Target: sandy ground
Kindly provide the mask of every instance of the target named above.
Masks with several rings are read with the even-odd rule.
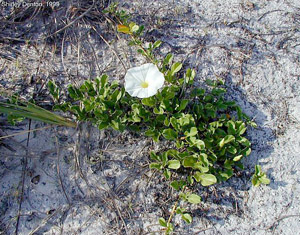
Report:
[[[196,189],[204,201],[199,205],[187,207],[194,220],[191,225],[186,225],[179,217],[175,219],[175,234],[299,234],[300,224],[300,85],[300,1],[239,1],[235,0],[201,1],[121,1],[120,6],[131,12],[135,21],[146,26],[145,41],[162,40],[163,44],[160,54],[174,53],[177,60],[183,61],[185,66],[195,68],[197,72],[197,85],[201,86],[204,79],[218,77],[225,80],[228,88],[228,99],[236,100],[246,113],[258,123],[258,129],[248,129],[247,134],[253,144],[252,153],[245,161],[245,170],[227,182],[210,187]],[[86,123],[75,129],[56,127],[31,133],[29,137],[25,134],[1,140],[0,145],[0,234],[40,234],[161,234],[160,228],[157,224],[158,218],[162,216],[166,218],[176,196],[159,175],[148,170],[148,151],[160,147],[143,137],[109,131],[99,131]],[[60,2],[58,9],[30,7],[18,12],[0,5],[1,15],[0,50],[0,87],[8,91],[17,92],[25,97],[34,97],[46,108],[52,103],[44,86],[49,79],[53,79],[63,88],[71,82],[77,84],[86,79],[105,73],[122,81],[125,71],[119,60],[112,51],[117,53],[127,68],[144,62],[123,39],[113,35],[98,11],[108,2],[99,0],[96,7],[90,9],[91,1]],[[2,136],[25,130],[47,126],[41,123],[24,121],[16,126],[10,126],[2,116],[0,132]],[[270,185],[256,188],[250,185],[255,164],[260,164],[271,180]],[[102,38],[112,43],[109,48]],[[24,38],[34,40],[29,45]],[[24,199],[20,208],[20,200],[22,194]],[[20,211],[18,226],[16,217]],[[98,29],[93,32],[91,25]]]

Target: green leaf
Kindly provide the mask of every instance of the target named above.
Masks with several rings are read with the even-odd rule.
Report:
[[[187,201],[187,199],[188,195],[185,193],[180,192],[179,196],[180,198],[181,199],[185,201]]]
[[[243,123],[239,126],[238,131],[239,135],[240,135],[244,134],[247,129],[245,125],[245,123]]]
[[[176,133],[173,129],[167,128],[169,129],[165,129],[162,134],[163,134],[164,137],[168,140],[175,140],[177,137],[177,131]]]
[[[175,96],[175,92],[171,89],[169,87],[165,87],[162,91],[161,93],[163,97],[164,104],[167,104],[164,102],[168,102],[167,101],[174,98]]]
[[[154,151],[150,151],[150,158],[151,160],[160,161],[159,157]]]
[[[208,86],[215,87],[217,86],[217,81],[212,80],[210,79],[206,79],[206,83]]]
[[[164,218],[160,217],[162,218],[159,218],[159,224],[163,227],[167,227],[167,223]]]
[[[179,62],[177,62],[173,64],[171,68],[171,75],[172,77],[175,73],[179,72],[182,67],[182,64]]]
[[[239,106],[234,107],[236,108],[237,115],[239,120],[241,120],[243,115],[242,110]]]
[[[162,114],[164,113],[164,109],[161,107],[160,106],[158,110],[156,107],[153,109],[153,113],[155,114],[159,114],[157,115]]]
[[[108,76],[106,75],[102,75],[101,80],[101,86],[103,89],[106,85],[108,81]]]
[[[176,158],[180,155],[179,154],[178,150],[174,149],[169,149],[167,152],[168,155],[173,157]]]
[[[186,213],[182,214],[182,219],[189,224],[192,223],[192,218],[190,214]]]
[[[75,100],[78,100],[83,98],[84,97],[82,93],[79,89],[75,88],[71,85],[68,87],[68,92],[70,97]]]
[[[227,123],[228,129],[227,131],[229,135],[230,134],[232,135],[236,134],[235,125],[236,124],[232,121],[228,121]]]
[[[190,194],[189,196],[188,194],[187,201],[193,204],[197,204],[201,202],[201,197],[196,194]]]
[[[186,182],[182,180],[178,181],[172,181],[170,185],[172,187],[176,190],[178,191],[179,190],[185,186],[186,184]]]
[[[222,88],[213,88],[212,90],[212,94],[215,96],[220,96],[226,92],[226,89]]]
[[[198,134],[198,131],[196,127],[191,127],[190,131],[188,133],[186,130],[185,134],[187,137],[194,136]]]
[[[123,94],[122,93],[119,89],[115,89],[115,90],[111,96],[111,100],[115,102],[119,101],[121,98]]]
[[[177,207],[176,212],[176,214],[183,214],[185,210],[184,208]]]
[[[257,124],[255,122],[251,121],[250,120],[248,124],[252,127],[255,128],[257,128]]]
[[[136,51],[144,56],[146,56],[146,54],[144,50],[140,49],[139,49]]]
[[[164,174],[165,177],[168,181],[170,179],[171,175],[171,174],[170,170],[166,169],[163,174]]]
[[[194,175],[194,177],[197,182],[201,182],[201,183],[203,186],[207,186],[217,183],[217,180],[215,176],[211,174],[200,173],[198,170]]]
[[[196,138],[197,137],[192,136],[190,137],[189,138],[189,139],[192,144],[191,146],[195,146],[200,150],[206,149],[205,148],[205,142],[201,140]]]
[[[59,89],[56,85],[55,82],[50,80],[48,83],[48,88],[50,93],[55,101],[58,101],[59,99]]]
[[[139,26],[137,25],[135,25],[131,27],[130,30],[131,32],[135,32],[139,30]]]
[[[230,143],[230,142],[235,140],[235,137],[232,135],[228,135],[224,138],[224,142],[225,144]]]
[[[141,122],[141,118],[136,114],[134,114],[131,116],[131,120],[130,118],[128,119],[134,122]]]
[[[260,175],[262,171],[261,170],[261,166],[260,165],[256,165],[255,168],[255,175]]]
[[[259,179],[262,184],[267,184],[265,185],[270,184],[270,179],[269,179],[265,176],[264,176]]]
[[[102,122],[98,124],[98,129],[101,130],[106,128],[110,125],[109,124],[108,122]]]
[[[247,147],[250,147],[251,145],[250,141],[246,138],[244,137],[238,137],[237,140],[238,142]]]
[[[165,152],[160,156],[163,163],[163,166],[167,166],[166,165],[168,161],[168,152]]]
[[[231,153],[232,154],[236,154],[237,153],[237,149],[233,146],[232,147],[231,145],[227,147],[227,152]]]
[[[185,109],[189,101],[190,100],[184,99],[183,99],[180,104],[180,105],[177,109],[177,111],[181,111]]]
[[[164,59],[163,64],[166,65],[171,63],[173,58],[173,56],[170,52],[169,55],[168,53]]]
[[[170,125],[170,121],[168,117],[166,115],[165,117],[164,124],[165,126],[169,126]]]
[[[167,226],[167,230],[166,228],[165,234],[170,234],[174,229],[174,228],[172,223],[168,223]]]
[[[252,185],[256,187],[257,187],[261,184],[260,183],[258,179],[258,177],[254,176],[252,179]]]
[[[144,29],[144,25],[140,25],[139,28],[139,29],[136,33],[136,35],[141,35]],[[139,45],[140,41],[141,40],[136,40],[139,42],[137,42]]]
[[[178,160],[169,160],[168,163],[168,168],[173,169],[179,169],[180,167],[180,161]]]
[[[115,121],[117,120],[111,120],[111,127],[116,130],[120,130],[120,124],[119,120]]]
[[[239,155],[235,157],[234,156],[233,161],[238,161],[242,159],[243,155]]]
[[[196,74],[194,68],[193,70],[189,68],[188,68],[186,72],[186,77],[185,75],[186,83],[188,84],[192,84],[192,83],[194,79]]]
[[[156,99],[154,97],[151,97],[147,98],[143,98],[142,100],[142,104],[146,105],[147,106],[153,107],[156,103]]]
[[[245,155],[248,156],[249,156],[251,152],[251,148],[247,148],[245,152]]]
[[[194,167],[194,165],[197,161],[197,159],[192,156],[188,156],[190,157],[186,157],[183,161],[183,166],[186,167]]]
[[[177,130],[179,129],[178,122],[177,124],[177,119],[175,117],[171,117],[170,122],[173,127]]]
[[[228,169],[232,169],[233,161],[228,159],[226,161],[225,159],[224,166],[227,170]]]
[[[192,176],[188,176],[187,179],[188,184],[192,186],[194,183],[194,178]]]
[[[149,137],[151,137],[155,136],[157,131],[156,130],[148,129],[149,130],[145,131],[145,135]]]
[[[222,139],[219,143],[220,148],[222,148],[225,144],[230,143],[230,142],[235,140],[235,137],[232,135],[227,135],[226,137]]]
[[[192,99],[194,97],[199,97],[204,96],[205,92],[205,90],[204,89],[196,88],[192,90],[191,95]]]
[[[180,190],[180,186],[178,182],[176,181],[174,181],[170,183],[170,186],[176,190],[179,191]]]
[[[156,169],[161,170],[162,169],[162,165],[159,163],[152,163],[149,165],[150,169]]]
[[[153,44],[153,49],[160,47],[162,43],[162,41],[158,40]]]
[[[204,165],[202,162],[196,162],[193,167],[194,169],[198,169],[203,173],[205,173],[209,171],[209,168],[205,166]]]

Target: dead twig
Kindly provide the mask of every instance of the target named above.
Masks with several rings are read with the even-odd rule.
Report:
[[[295,214],[293,215],[286,215],[281,217],[277,219],[269,226],[264,229],[265,230],[266,230],[272,229],[273,233],[274,231],[278,225],[280,221],[281,221],[288,218],[295,217],[300,217],[300,214]]]
[[[71,202],[68,195],[67,195],[62,179],[60,173],[60,167],[59,163],[60,161],[60,150],[57,136],[56,135],[56,140],[57,156],[57,173],[59,181],[60,184],[65,197],[70,207],[72,203]]]
[[[62,207],[60,207],[57,209],[51,214],[42,221],[41,221],[39,225],[29,233],[29,235],[33,235],[37,233],[36,232],[40,230],[49,220],[59,213],[62,209]],[[65,210],[67,211],[71,208],[69,207]]]
[[[33,131],[38,131],[50,128],[51,127],[53,126],[47,126],[45,127],[33,129],[28,130],[19,132],[17,133],[4,136],[0,136],[0,140],[3,139],[16,136],[18,135],[22,135],[26,133],[35,132]]]
[[[21,185],[22,183],[20,196],[19,200],[19,204],[17,218],[15,233],[17,235],[18,235],[19,229],[20,218],[24,196],[25,181],[27,168],[28,160],[28,155],[27,157],[29,143],[31,124],[31,120],[29,120],[29,124],[28,131],[29,131],[27,136],[26,153],[23,158],[24,163],[22,173],[22,180]]]
[[[92,26],[92,28],[96,33],[105,43],[110,49],[115,56],[119,59],[122,65],[125,70],[126,72],[127,70],[127,68],[125,64],[121,58],[118,54],[112,47],[104,37],[98,32],[94,26]]]
[[[277,9],[276,10],[268,11],[261,15],[257,20],[258,22],[267,15],[275,12],[283,11],[284,10]]]
[[[86,15],[94,8],[95,4],[95,0],[93,0],[92,6],[88,9],[82,14],[78,17],[76,18],[72,21],[66,25],[62,28],[51,34],[43,38],[42,40],[44,40],[57,34],[60,32],[61,32],[71,26],[76,22],[81,19]]]
[[[65,38],[66,32],[64,32],[64,33],[61,44],[61,60],[64,71],[70,80],[72,80],[75,85],[78,86],[78,85],[77,81],[73,79],[71,75],[69,73],[65,65],[64,60],[64,48]]]

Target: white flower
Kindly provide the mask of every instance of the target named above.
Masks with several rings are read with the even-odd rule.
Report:
[[[155,65],[151,63],[147,63],[138,67],[130,68],[127,72],[125,76],[125,89],[131,96],[141,98],[145,98],[150,97],[156,94],[158,89],[162,87],[165,79],[164,76]]]

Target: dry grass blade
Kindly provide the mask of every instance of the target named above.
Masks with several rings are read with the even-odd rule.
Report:
[[[12,104],[1,102],[0,103],[0,112],[9,115],[15,115],[35,120],[43,122],[50,124],[65,126],[70,127],[76,127],[76,123],[56,114],[53,113],[49,111],[38,106],[28,102],[19,102],[23,105],[27,105],[25,106],[18,105],[16,104]]]
[[[33,129],[19,132],[17,133],[4,136],[0,136],[0,140],[3,139],[16,136],[19,135],[20,135],[31,132],[42,130],[47,129],[53,127],[51,126],[45,126],[45,127]]]

